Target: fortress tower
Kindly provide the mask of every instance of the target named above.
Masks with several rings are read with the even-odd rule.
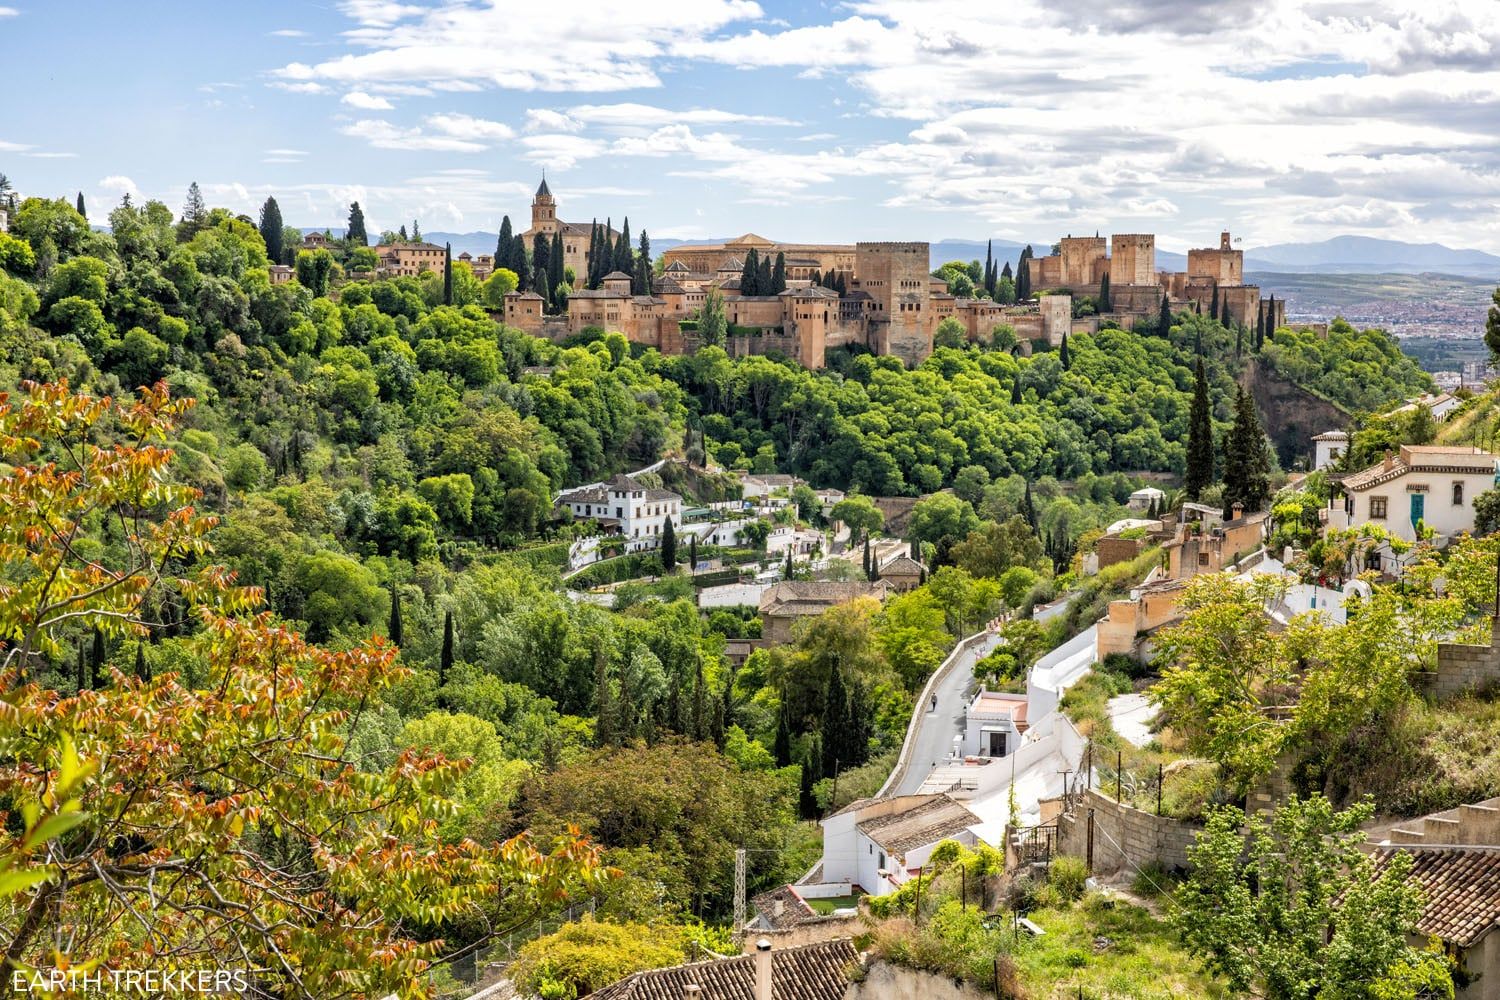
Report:
[[[930,301],[929,245],[925,242],[860,242],[855,245],[855,271],[860,289],[872,296],[872,308],[869,314],[870,346],[876,353],[897,356],[908,366],[915,366],[932,353],[933,329],[929,323]]]
[[[550,236],[558,231],[558,222],[556,216],[556,204],[544,176],[534,196],[531,208],[532,221],[531,233],[546,233]]]
[[[1112,290],[1126,286],[1153,285],[1157,283],[1154,255],[1154,234],[1116,234],[1111,237],[1112,246],[1109,273]]]

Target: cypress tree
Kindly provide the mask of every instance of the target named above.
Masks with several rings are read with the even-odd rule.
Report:
[[[1035,532],[1038,528],[1036,512],[1029,480],[1027,480],[1023,497],[1023,503],[1022,512],[1027,522]]]
[[[106,655],[106,646],[103,634],[97,627],[93,630],[91,664],[92,672],[92,687],[97,689],[103,686]]]
[[[985,287],[993,299],[996,285],[996,277],[994,272],[993,251],[993,239],[987,241],[987,247],[984,273],[985,277]]]
[[[517,233],[513,238],[511,259],[515,266],[515,272],[519,278],[518,290],[525,291],[529,289],[532,276],[532,270],[528,265],[524,237]]]
[[[813,790],[818,774],[822,754],[821,741],[815,733],[810,739],[807,750],[799,762],[801,771],[799,785],[799,808],[801,816],[805,819],[812,819],[818,817],[818,809]]]
[[[87,215],[83,193],[80,190],[77,195],[76,204],[76,209],[79,215],[87,219]]]
[[[757,281],[760,295],[772,295],[772,282],[771,259],[767,256],[761,256]]]
[[[1235,327],[1235,357],[1238,361],[1242,354],[1242,346],[1244,331],[1244,327],[1237,324]]]
[[[1059,353],[1059,359],[1064,370],[1070,370],[1071,366],[1071,357],[1068,342],[1068,335],[1064,331],[1061,341]]]
[[[713,708],[709,734],[713,741],[717,750],[722,753],[727,743],[727,738],[729,695],[729,688],[726,684],[723,695],[715,704]]]
[[[1217,283],[1213,286],[1213,290],[1209,315],[1216,320],[1220,317],[1220,297]]]
[[[1000,278],[1014,280],[1014,277],[1011,265],[1007,260],[1004,264],[1000,273]]]
[[[453,277],[452,264],[451,243],[445,243],[445,254],[443,278],[443,299],[444,305],[451,306],[453,302]]]
[[[1172,316],[1167,295],[1164,293],[1162,298],[1158,320],[1158,334],[1163,337],[1168,337],[1172,323]]]
[[[701,659],[697,665],[693,699],[691,724],[692,730],[691,736],[696,740],[705,740],[710,734],[706,687]]]
[[[1012,379],[1011,394],[1011,401],[1012,405],[1018,405],[1022,403],[1023,399],[1019,374]]]
[[[769,294],[775,295],[786,290],[785,263],[785,254],[778,251],[771,274]]]
[[[741,277],[740,292],[742,296],[756,296],[760,294],[759,285],[759,258],[758,251],[752,247],[747,254],[743,262]]]
[[[368,238],[364,216],[359,202],[353,201],[350,206],[345,235],[346,241],[352,246],[368,246]]]
[[[444,627],[438,670],[438,689],[445,687],[454,664],[454,629],[451,609],[445,612]]]
[[[532,290],[542,298],[544,313],[550,313],[552,309],[551,291],[548,278],[548,270],[544,262],[539,262],[534,265],[532,276]]]
[[[820,271],[815,268],[811,273],[811,278],[810,282],[811,286],[816,287],[821,286],[823,282],[823,277]]]
[[[1106,271],[1101,278],[1098,305],[1099,312],[1112,312],[1112,300],[1109,275]]]
[[[1214,443],[1208,387],[1203,359],[1199,357],[1196,367],[1194,391],[1190,407],[1186,464],[1184,475],[1184,491],[1188,499],[1196,502],[1204,491],[1214,480]]]
[[[403,640],[402,609],[398,590],[394,582],[390,588],[390,607],[388,623],[388,637],[391,643],[398,647],[402,646]]]
[[[1263,347],[1266,317],[1266,312],[1265,301],[1258,302],[1255,335],[1254,350],[1259,353]]]
[[[792,762],[792,733],[788,707],[783,693],[782,703],[778,713],[777,726],[773,746],[773,754],[778,768],[789,766]]]
[[[792,546],[789,544],[787,550],[787,556],[785,570],[785,579],[789,580],[793,578],[794,569],[793,552]]]
[[[867,579],[873,581],[874,577],[874,570],[869,537],[867,536],[864,541],[863,552],[863,567],[864,573]]]
[[[144,653],[144,643],[138,641],[134,668],[136,677],[140,680],[145,681],[151,680],[151,672]]]
[[[495,254],[495,266],[512,270],[519,275],[524,269],[524,265],[518,267],[513,257],[513,236],[511,223],[509,217],[504,215],[498,233]]]
[[[1021,253],[1018,261],[1015,278],[1016,298],[1018,302],[1027,301],[1032,297],[1029,270],[1027,263],[1033,256],[1032,246],[1027,245]]]
[[[607,660],[602,644],[595,649],[595,675],[594,710],[596,722],[595,729],[595,747],[609,747],[614,742],[613,721],[608,680]]]
[[[1229,303],[1226,296],[1224,300],[1221,304],[1220,322],[1226,329],[1231,325],[1231,321]]]
[[[411,238],[412,242],[422,243],[423,240],[418,221],[414,219],[411,232]]]
[[[403,223],[398,230],[398,236],[402,242],[409,242],[409,238],[405,224]]]
[[[692,534],[689,539],[689,570],[690,574],[696,571],[698,563],[697,534]]]
[[[1223,515],[1226,520],[1232,517],[1232,506],[1237,501],[1242,504],[1245,514],[1262,509],[1269,497],[1270,469],[1264,435],[1253,399],[1239,386],[1236,396],[1234,423],[1224,443]]]
[[[633,276],[633,265],[632,261],[634,249],[631,244],[628,216],[623,219],[621,232],[615,247],[614,258],[614,270],[620,271]]]
[[[677,560],[677,547],[675,531],[672,521],[669,517],[664,526],[661,538],[661,561],[664,573],[671,574],[675,571]]]
[[[649,237],[646,231],[642,229],[634,274],[634,290],[636,294],[649,296],[653,294],[653,265]]]
[[[532,262],[534,278],[534,291],[550,304],[551,298],[551,289],[549,261],[550,257],[550,243],[546,233],[537,233],[533,239]]]
[[[274,197],[268,197],[263,204],[260,214],[259,231],[265,243],[268,259],[274,262],[282,260],[283,251],[283,237],[284,227],[282,215]]]
[[[551,240],[549,249],[548,274],[551,295],[555,310],[561,311],[564,303],[559,300],[557,288],[565,282],[565,275],[563,241],[561,233]]]
[[[840,767],[849,763],[840,756],[842,735],[848,731],[848,696],[839,668],[836,664],[831,671],[829,683],[826,692],[822,731],[823,735],[822,744],[822,777],[833,778]]]

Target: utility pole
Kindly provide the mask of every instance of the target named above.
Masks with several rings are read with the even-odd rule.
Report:
[[[734,886],[733,909],[734,932],[737,936],[743,929],[746,921],[746,852],[745,848],[738,848],[735,854]]]

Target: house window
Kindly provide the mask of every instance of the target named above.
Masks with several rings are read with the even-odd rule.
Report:
[[[1200,551],[1198,554],[1198,565],[1201,567],[1207,567],[1209,564],[1209,553],[1205,551]]]
[[[1385,519],[1387,516],[1387,499],[1384,497],[1372,497],[1370,500],[1370,519]]]
[[[1456,506],[1462,506],[1464,502],[1464,484],[1461,482],[1454,482],[1452,488],[1452,503]]]

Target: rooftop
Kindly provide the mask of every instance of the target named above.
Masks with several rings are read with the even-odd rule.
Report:
[[[917,797],[923,800],[904,810],[875,817],[857,824],[859,830],[891,854],[899,854],[961,834],[971,826],[981,822],[980,818],[946,794]]]
[[[1402,445],[1398,455],[1388,455],[1382,462],[1343,478],[1342,485],[1347,489],[1358,491],[1390,481],[1410,472],[1454,472],[1461,473],[1490,471],[1500,457],[1476,447],[1433,445]]]
[[[862,581],[841,582],[837,581],[781,581],[768,589],[761,598],[760,609],[762,613],[779,613],[785,615],[806,615],[819,614],[829,607],[866,596],[882,599],[890,592],[890,584],[879,581],[873,583]]]
[[[1472,847],[1412,848],[1380,847],[1375,854],[1384,863],[1398,850],[1409,850],[1414,860],[1412,876],[1421,886],[1427,901],[1415,927],[1420,934],[1437,936],[1446,942],[1461,948],[1471,947],[1492,930],[1500,920],[1500,847]]]
[[[755,996],[755,955],[743,955],[637,973],[591,994],[592,1000],[682,1000],[689,985],[701,987],[703,1000],[752,1000]],[[778,950],[771,953],[773,996],[785,1000],[841,1000],[860,957],[851,940],[840,939]]]
[[[792,927],[818,916],[817,912],[801,897],[792,885],[782,885],[777,888],[753,897],[750,901],[755,909],[772,929],[780,930]]]

